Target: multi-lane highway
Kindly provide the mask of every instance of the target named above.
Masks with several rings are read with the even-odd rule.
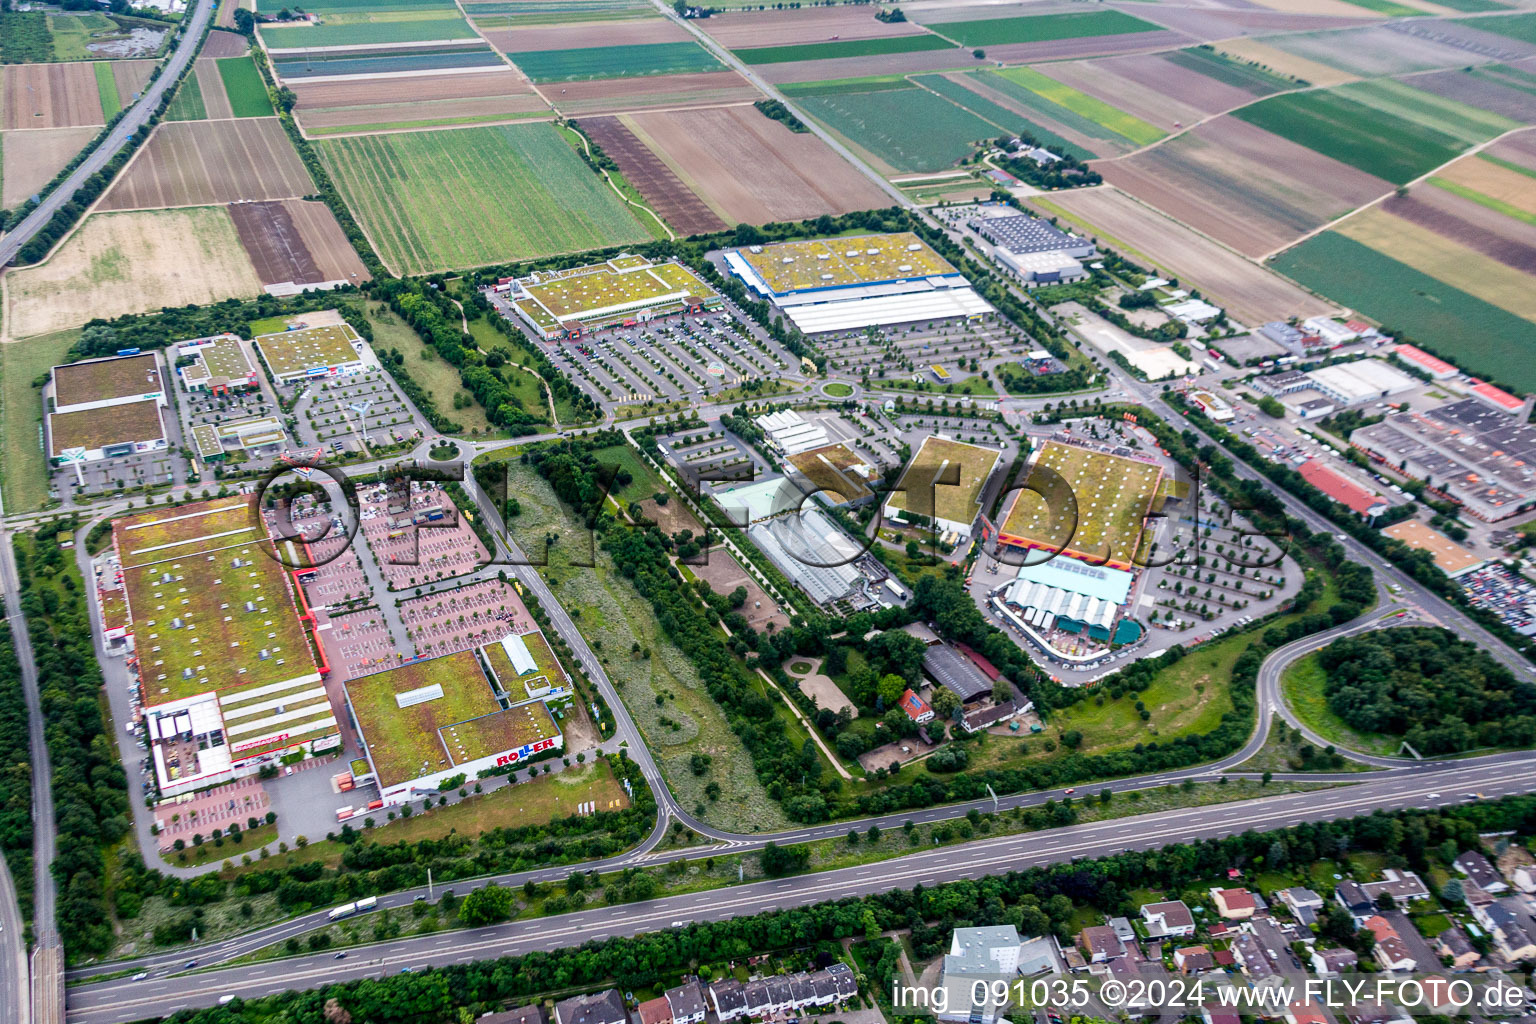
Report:
[[[71,988],[70,1019],[84,1024],[108,1024],[167,1014],[177,1008],[211,1005],[224,995],[249,997],[419,969],[563,947],[677,927],[683,922],[714,921],[871,893],[1002,873],[1084,857],[1091,858],[1255,830],[1269,830],[1385,809],[1439,806],[1460,802],[1473,792],[1489,797],[1529,791],[1536,782],[1536,754],[1517,757],[1431,765],[1370,776],[1360,785],[1125,818],[974,842],[960,849],[940,847],[888,861],[791,878],[759,881],[710,892],[669,897],[638,904],[599,907],[561,916],[444,934],[416,936],[355,948],[342,960],[331,952],[206,971],[108,981]]]

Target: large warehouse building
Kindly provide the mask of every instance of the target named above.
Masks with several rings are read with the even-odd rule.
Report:
[[[1086,279],[1087,272],[1082,261],[1095,256],[1095,245],[1087,239],[1062,231],[1048,221],[1022,213],[1005,204],[984,204],[977,207],[975,215],[967,221],[967,226],[992,245],[994,258],[1028,284],[1057,284]]]
[[[974,291],[966,277],[912,232],[778,243],[725,251],[725,266],[759,296],[771,302],[803,332],[811,334],[971,316],[992,312],[992,307]]]
[[[697,313],[721,308],[723,301],[695,272],[674,259],[657,264],[642,256],[625,253],[599,264],[556,271],[540,271],[523,278],[503,278],[495,286],[530,329],[543,340],[577,339],[592,331],[620,325],[632,325],[661,316],[687,312]]]
[[[861,606],[873,602],[868,596],[868,582],[853,564],[860,553],[859,547],[849,538],[817,507],[806,508],[758,523],[749,528],[748,536],[784,574],[820,605],[829,606],[848,599]]]
[[[257,337],[254,343],[265,360],[274,381],[280,385],[300,383],[304,380],[349,375],[361,372],[373,364],[367,345],[346,322],[339,322],[295,329]]]
[[[1072,558],[1058,557],[1048,561],[1023,566],[1014,581],[1006,586],[1001,595],[1022,621],[1040,633],[1057,628],[1073,634],[1086,630],[1091,639],[1109,643],[1115,622],[1125,609],[1135,577],[1131,572],[1106,566],[1094,566]]]
[[[1354,430],[1349,443],[1375,459],[1410,477],[1425,481],[1431,488],[1460,503],[1471,516],[1494,523],[1536,507],[1536,428],[1472,397],[1427,411],[1395,414],[1381,422]]]
[[[54,366],[51,371],[51,409],[46,417],[47,452],[55,465],[86,462],[166,449],[167,443],[162,411],[167,401],[158,355],[147,353]]]
[[[180,367],[179,371],[184,385],[189,391],[199,391],[217,395],[246,392],[259,387],[258,371],[247,355],[242,340],[234,334],[223,334],[180,343],[176,348],[177,360],[192,359],[191,364]]]
[[[992,449],[960,442],[938,435],[928,436],[909,462],[896,486],[886,495],[883,515],[893,519],[927,521],[940,531],[955,531],[967,536],[980,512],[980,500],[987,482],[1001,460],[1000,452]]]
[[[142,696],[142,716],[162,797],[172,797],[250,774],[283,754],[301,747],[316,753],[339,745],[338,723],[327,696],[288,574],[270,553],[268,536],[252,506],[254,498],[236,497],[151,511],[115,520],[112,533],[133,650],[129,660]]]

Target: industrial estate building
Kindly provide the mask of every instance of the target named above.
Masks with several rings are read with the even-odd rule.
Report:
[[[371,363],[366,344],[346,322],[341,322],[300,328],[257,337],[254,341],[274,381],[279,384],[294,384],[310,379],[339,376],[362,372]]]
[[[674,259],[656,264],[645,257],[626,253],[599,264],[555,271],[540,271],[523,278],[503,278],[494,288],[505,295],[518,316],[542,340],[577,339],[595,330],[616,326],[630,326],[662,316],[688,312],[697,313],[722,308],[723,300],[693,271]]]
[[[1449,576],[1455,578],[1481,566],[1486,562],[1483,558],[1420,521],[1409,519],[1384,528],[1381,532],[1414,548],[1430,552],[1437,566]]]
[[[819,508],[808,507],[755,524],[748,529],[748,536],[788,578],[824,607],[851,600],[861,607],[875,603],[871,583],[854,564],[862,552],[858,545],[844,533]]]
[[[1441,406],[1429,412],[1404,412],[1352,432],[1349,443],[1374,459],[1411,478],[1422,480],[1434,491],[1461,504],[1467,513],[1486,522],[1497,522],[1536,507],[1536,428],[1474,396]]]
[[[340,744],[338,728],[304,624],[314,619],[300,607],[288,573],[271,555],[269,538],[251,499],[242,496],[147,512],[114,521],[113,543],[124,607],[124,639],[142,700],[142,714],[161,795],[171,797],[243,776],[295,749],[322,752]]]
[[[858,506],[870,500],[875,496],[870,483],[878,474],[878,470],[861,458],[845,444],[838,443],[801,451],[789,457],[790,477],[821,500],[833,506]]]
[[[1385,400],[1412,390],[1419,383],[1409,375],[1381,360],[1364,359],[1350,362],[1338,363],[1305,372],[1288,370],[1255,378],[1251,383],[1255,390],[1277,398],[1288,411],[1302,419],[1313,419],[1329,415],[1338,410],[1368,402]]]
[[[787,409],[757,417],[755,422],[766,434],[770,444],[786,456],[792,456],[814,449],[826,446],[829,442],[829,437],[822,426],[809,422],[795,410]]]
[[[1385,512],[1389,505],[1384,496],[1376,494],[1335,471],[1314,458],[1302,463],[1298,468],[1299,474],[1309,483],[1323,493],[1364,518],[1371,519]]]
[[[180,343],[176,346],[175,355],[183,385],[190,391],[219,395],[249,391],[259,387],[258,371],[247,355],[241,339],[234,334],[223,334]],[[180,366],[181,360],[193,360],[189,365]]]
[[[1116,636],[1116,623],[1125,611],[1135,577],[1131,572],[1106,566],[1094,566],[1073,558],[1059,557],[1046,562],[1022,566],[1018,575],[999,595],[1010,613],[1022,624],[1039,633],[1058,628],[1072,634],[1086,632],[1090,639],[1107,642],[1125,643],[1139,635],[1139,628],[1130,620],[1121,621],[1122,633]]]
[[[230,454],[237,451],[262,453],[264,449],[276,450],[286,444],[287,436],[283,421],[279,416],[271,415],[211,424],[195,424],[191,431],[192,447],[199,459],[206,461],[220,461]]]
[[[953,440],[940,435],[929,435],[911,458],[897,484],[885,497],[884,515],[892,519],[930,524],[939,532],[952,531],[968,536],[980,510],[980,501],[985,485],[1001,460],[1000,452],[992,449]]]
[[[993,310],[957,269],[910,231],[899,233],[788,242],[725,251],[725,266],[755,294],[771,303],[802,331],[809,334],[979,315]]]
[[[1005,204],[983,204],[976,207],[966,225],[994,246],[993,254],[997,261],[1027,284],[1055,284],[1085,279],[1088,275],[1083,262],[1095,255],[1095,246],[1091,241],[1061,230],[1047,221],[1020,212]]]
[[[167,443],[162,411],[167,401],[158,356],[152,352],[54,366],[51,370],[51,409],[46,416],[47,452],[54,465],[86,462],[166,449]]]

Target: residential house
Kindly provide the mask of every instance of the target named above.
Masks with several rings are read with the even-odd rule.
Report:
[[[968,733],[974,733],[1012,719],[1033,707],[1029,701],[1023,702],[1026,706],[1021,708],[1019,704],[1013,701],[1007,701],[990,707],[978,708],[964,713],[960,723],[962,729]]]
[[[665,996],[660,996],[640,1003],[637,1009],[639,1024],[675,1024],[671,1008]]]
[[[742,988],[742,994],[744,1005],[744,1015],[752,1018],[767,1016],[774,1012],[767,982],[763,979],[749,980]]]
[[[1390,1002],[1384,1003],[1371,1002],[1359,1004],[1348,1009],[1343,1014],[1344,1020],[1349,1024],[1416,1024],[1416,1019],[1399,1006]]]
[[[1211,896],[1221,917],[1230,920],[1246,920],[1252,917],[1257,907],[1253,894],[1243,888],[1223,889],[1210,889]]]
[[[1287,1024],[1332,1024],[1318,1004],[1310,1000],[1294,1000],[1288,1005],[1283,1017]]]
[[[1241,932],[1232,940],[1231,951],[1237,964],[1255,985],[1279,980],[1277,972],[1261,944],[1251,933]]]
[[[1236,962],[1233,952],[1229,949],[1219,949],[1212,951],[1211,955],[1218,969],[1234,966]]]
[[[1536,865],[1520,865],[1515,867],[1510,876],[1511,881],[1518,890],[1525,893],[1536,893]]]
[[[1371,931],[1375,939],[1373,958],[1383,971],[1412,971],[1418,965],[1399,933],[1387,919],[1380,915],[1375,915],[1364,922],[1364,927]]]
[[[1363,883],[1361,887],[1367,897],[1375,902],[1384,894],[1391,894],[1396,906],[1403,906],[1413,901],[1429,899],[1430,895],[1429,889],[1416,873],[1388,868],[1383,871],[1384,880],[1380,881]]]
[[[1453,866],[1464,876],[1475,882],[1480,888],[1489,893],[1496,894],[1506,892],[1509,887],[1485,855],[1476,851],[1466,851],[1453,861]]]
[[[1241,1024],[1241,1016],[1234,1011],[1219,1009],[1213,1009],[1208,1006],[1202,1008],[1201,1017],[1204,1024]]]
[[[1314,950],[1311,957],[1313,971],[1319,975],[1340,974],[1347,970],[1352,970],[1358,966],[1358,955],[1352,950],[1345,948],[1331,948],[1333,949]]]
[[[902,708],[914,722],[920,725],[932,721],[935,716],[935,712],[929,703],[909,688],[905,690],[899,699],[899,703]]]
[[[1471,944],[1464,931],[1458,926],[1453,926],[1437,935],[1435,945],[1435,951],[1438,956],[1450,958],[1452,969],[1462,970],[1470,967],[1481,959],[1481,954]]]
[[[1492,933],[1497,949],[1511,963],[1536,958],[1536,941],[1517,915],[1501,901],[1491,904],[1480,912],[1479,919],[1483,921]]]
[[[696,978],[689,978],[681,985],[666,991],[664,997],[669,1006],[671,1021],[675,1024],[701,1024],[705,1019],[707,1010],[702,989]]]
[[[1495,902],[1496,897],[1481,888],[1476,882],[1469,878],[1462,883],[1464,900],[1467,906],[1475,912],[1480,908],[1485,908]]]
[[[1352,880],[1344,880],[1337,885],[1335,891],[1335,901],[1352,916],[1357,928],[1363,925],[1368,918],[1375,915],[1376,909],[1374,902],[1365,892],[1359,883]]]
[[[1107,922],[1108,926],[1113,930],[1116,936],[1128,950],[1136,944],[1136,933],[1134,928],[1125,916],[1110,918]]]
[[[1020,942],[1016,929],[1010,925],[972,928],[958,928],[953,931],[950,952],[944,957],[941,983],[948,993],[947,1010],[938,1015],[940,1020],[967,1021],[971,1024],[991,1024],[1008,1004],[1006,994],[997,994],[991,985],[974,983],[1013,975],[1017,968]]]
[[[616,989],[609,989],[599,993],[578,995],[555,1003],[555,1024],[628,1024],[628,1016],[622,996]]]
[[[1172,937],[1186,937],[1194,934],[1195,924],[1191,910],[1181,901],[1170,901],[1143,905],[1140,909],[1140,915],[1145,922],[1148,935],[1153,938]]]
[[[1213,969],[1215,962],[1208,948],[1203,945],[1176,948],[1173,955],[1175,965],[1182,974],[1189,975],[1197,974]]]
[[[1125,949],[1113,928],[1106,925],[1085,927],[1079,935],[1077,943],[1088,963],[1102,963],[1125,955]]]
[[[837,995],[840,1000],[850,999],[857,994],[858,990],[857,978],[851,968],[845,963],[839,961],[828,966],[825,971],[832,979],[836,987]]]
[[[712,983],[708,989],[709,997],[719,1021],[726,1022],[746,1017],[747,1007],[742,984],[734,979],[728,979],[723,981]]]
[[[476,1024],[545,1024],[545,1016],[541,1008],[535,1005],[530,1005],[510,1010],[486,1014],[476,1019]]]
[[[1294,917],[1303,924],[1310,925],[1316,922],[1324,904],[1323,898],[1315,892],[1305,887],[1292,887],[1281,891],[1277,894],[1279,902],[1286,906]]]

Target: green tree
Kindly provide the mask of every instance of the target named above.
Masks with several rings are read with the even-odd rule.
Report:
[[[898,674],[887,674],[882,677],[877,685],[877,692],[886,707],[892,707],[896,705],[902,694],[908,687],[908,681]]]
[[[468,894],[460,905],[458,918],[463,925],[471,927],[481,926],[507,920],[511,915],[515,901],[512,891],[492,882]]]

